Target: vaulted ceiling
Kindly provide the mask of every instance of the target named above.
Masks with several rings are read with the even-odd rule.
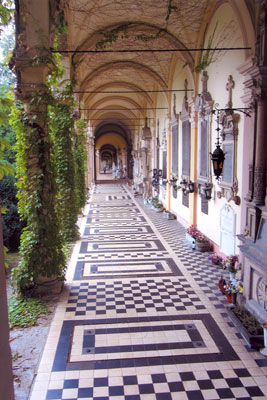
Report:
[[[64,4],[68,25],[68,47],[71,64],[76,66],[76,70],[80,97],[84,105],[86,116],[91,122],[91,126],[95,128],[99,125],[103,127],[104,123],[119,125],[126,131],[132,130],[133,125],[139,126],[138,118],[144,118],[146,108],[153,107],[156,91],[162,91],[168,99],[167,89],[171,84],[171,72],[173,63],[178,59],[190,66],[194,66],[194,58],[198,55],[189,51],[180,52],[155,50],[169,50],[199,48],[208,19],[220,1],[216,0],[180,0],[176,1],[166,0],[92,0],[65,0]]]

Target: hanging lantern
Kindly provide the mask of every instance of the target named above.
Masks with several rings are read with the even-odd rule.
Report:
[[[220,146],[219,139],[219,130],[220,132],[219,123],[219,110],[217,110],[217,129],[216,127],[217,134],[216,149],[211,153],[211,160],[213,164],[213,169],[215,177],[216,175],[216,180],[220,180],[221,174],[222,176],[224,162],[225,158],[225,154],[221,148]]]
[[[221,148],[219,143],[217,143],[216,148],[211,155],[211,160],[213,164],[213,170],[217,180],[219,180],[221,176],[223,171],[223,167],[225,158],[225,154]]]
[[[211,199],[211,190],[212,192],[211,184],[207,184],[206,182],[204,189],[203,187],[203,192],[204,194],[206,199],[209,200]]]

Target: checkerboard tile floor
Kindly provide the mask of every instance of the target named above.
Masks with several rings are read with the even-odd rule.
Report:
[[[127,188],[118,184],[104,184],[94,186],[89,204],[85,207],[83,219],[80,224],[81,239],[75,246],[67,273],[67,280],[54,318],[29,400],[109,400],[148,400],[255,399],[259,400],[267,398],[267,361],[258,351],[251,351],[228,319],[226,311],[226,301],[217,288],[218,277],[223,273],[207,261],[207,254],[192,251],[184,241],[185,234],[184,229],[177,221],[166,220],[161,213],[155,213],[139,198],[135,199]]]

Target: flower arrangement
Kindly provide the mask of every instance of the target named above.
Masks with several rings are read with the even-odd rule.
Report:
[[[235,274],[238,270],[236,267],[236,263],[238,262],[238,256],[236,255],[231,255],[227,257],[226,257],[224,261],[223,262],[223,269],[227,269],[230,272]]]
[[[225,287],[225,291],[229,293],[229,294],[238,293],[243,294],[243,288],[242,283],[234,281],[236,282],[230,281]]]
[[[206,237],[197,229],[196,225],[192,225],[188,227],[186,231],[191,237],[195,239],[196,242],[201,243],[208,243],[208,241]]]
[[[212,254],[214,255],[210,255],[208,258],[208,260],[209,260],[213,263],[211,264],[218,265],[222,265],[223,258],[220,256],[216,254]]]
[[[186,230],[187,233],[194,238],[195,238],[196,234],[199,232],[196,226],[197,225],[190,225]]]
[[[224,287],[224,293],[226,296],[228,302],[234,304],[236,304],[237,298],[237,293],[243,294],[243,287],[240,281],[229,281]]]

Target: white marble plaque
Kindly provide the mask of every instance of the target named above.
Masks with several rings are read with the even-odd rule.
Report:
[[[234,211],[230,205],[226,204],[221,210],[220,215],[220,250],[227,255],[235,254],[235,221],[236,217]]]

